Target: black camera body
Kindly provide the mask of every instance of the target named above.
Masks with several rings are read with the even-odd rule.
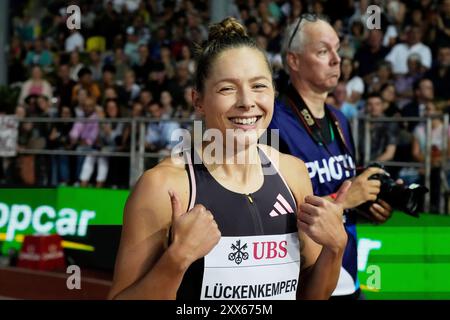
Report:
[[[402,211],[412,216],[417,217],[419,216],[419,204],[423,202],[423,197],[429,190],[424,186],[416,184],[411,184],[407,186],[403,184],[397,184],[390,176],[388,172],[381,174],[375,174],[369,177],[369,180],[378,180],[381,182],[380,191],[377,198],[387,202],[393,209]],[[367,168],[376,167],[384,169],[384,166],[378,163],[371,163]],[[373,203],[362,204],[370,206]]]

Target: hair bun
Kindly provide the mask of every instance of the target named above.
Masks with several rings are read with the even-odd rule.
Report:
[[[230,17],[223,20],[222,22],[214,24],[209,27],[209,34],[208,41],[212,41],[226,38],[239,37],[247,37],[247,33],[245,29],[235,18]]]

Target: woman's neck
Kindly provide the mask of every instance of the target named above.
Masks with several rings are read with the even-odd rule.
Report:
[[[202,160],[205,166],[208,170],[217,180],[222,182],[226,185],[233,186],[231,185],[242,186],[242,191],[254,189],[254,184],[259,184],[259,181],[255,178],[261,171],[261,162],[259,156],[257,144],[253,144],[240,148],[234,148],[234,150],[226,150],[227,148],[222,146],[221,150],[217,151],[211,143],[207,144],[204,142],[202,152]]]

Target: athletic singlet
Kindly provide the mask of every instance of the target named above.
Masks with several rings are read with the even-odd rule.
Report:
[[[323,196],[331,194],[337,191],[344,181],[351,178],[355,175],[355,166],[353,157],[353,143],[351,139],[350,127],[345,117],[339,110],[327,105],[325,107],[335,115],[341,125],[346,142],[352,149],[352,154],[347,153],[337,138],[326,146],[332,154],[331,156],[323,146],[316,143],[292,110],[284,100],[278,99],[275,105],[274,115],[268,129],[278,129],[280,141],[280,151],[288,153],[297,157],[304,161],[310,176],[313,188],[314,195]],[[359,282],[357,276],[357,247],[356,220],[353,214],[347,211],[344,213],[345,220],[345,227],[348,237],[347,245],[344,253],[342,266],[337,286],[332,295],[335,296],[352,295],[359,287]]]
[[[190,195],[189,210],[196,204],[201,204],[211,211],[222,235],[218,244],[204,257],[194,262],[187,270],[177,293],[177,299],[186,300],[211,299],[295,299],[300,267],[300,252],[296,221],[296,203],[292,194],[283,178],[264,152],[259,148],[259,155],[263,170],[268,166],[274,169],[274,175],[264,175],[263,185],[255,192],[248,195],[230,191],[216,181],[203,164],[194,164],[192,155],[188,155],[189,162],[186,166],[190,184]]]

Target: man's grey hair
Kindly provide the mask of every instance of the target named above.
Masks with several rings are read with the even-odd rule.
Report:
[[[302,19],[294,37],[289,48],[289,42],[296,27],[299,19],[301,19],[301,17],[298,18],[287,27],[284,33],[283,38],[281,50],[282,58],[283,62],[283,66],[286,72],[289,72],[287,61],[286,57],[288,52],[295,52],[302,53],[306,44],[308,39],[304,31],[304,25],[310,23],[314,23],[320,20],[330,24],[329,20],[326,16],[322,15],[317,15],[315,21],[311,21],[307,19]]]

